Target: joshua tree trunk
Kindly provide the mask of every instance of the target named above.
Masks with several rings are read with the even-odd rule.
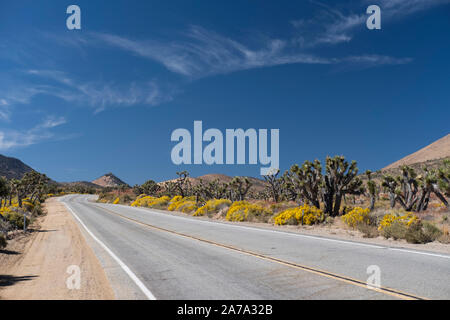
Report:
[[[340,207],[342,199],[342,194],[339,192],[337,192],[335,198],[334,209],[333,216],[338,216],[340,213]]]
[[[374,210],[375,204],[375,200],[376,200],[374,196],[371,196],[370,199],[370,205],[369,210],[372,211]]]
[[[448,209],[450,209],[450,205],[449,203],[444,196],[443,196],[438,187],[436,184],[433,184],[433,191],[436,195],[443,203],[447,208]]]
[[[390,207],[393,208],[395,207],[396,197],[396,195],[395,194],[390,192],[389,194],[390,202]]]

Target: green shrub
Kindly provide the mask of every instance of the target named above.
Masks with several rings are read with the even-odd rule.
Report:
[[[405,235],[405,239],[410,243],[421,243],[421,244],[435,241],[442,236],[443,232],[438,228],[434,225],[426,221],[424,224],[418,222],[410,225]]]
[[[433,224],[428,222],[425,222],[423,226],[424,232],[424,233],[429,240],[431,242],[436,240],[443,235],[443,232],[437,227]]]
[[[19,229],[23,229],[24,225],[23,224],[24,220],[24,216],[23,213],[18,213],[20,212],[12,211],[14,212],[7,213],[5,216],[8,221]],[[30,224],[30,220],[27,216],[26,218],[26,222],[27,226]]]
[[[382,235],[387,239],[392,238],[395,240],[401,239],[405,239],[406,231],[407,233],[408,228],[406,225],[399,221],[394,221],[393,223],[389,225],[384,227],[381,231]]]
[[[379,236],[378,228],[375,226],[370,224],[364,223],[357,223],[356,225],[356,229],[362,233],[364,238],[374,238]]]
[[[422,224],[417,222],[412,224],[408,227],[406,234],[405,232],[405,238],[408,243],[412,243],[421,244],[429,242],[429,240],[422,227]]]

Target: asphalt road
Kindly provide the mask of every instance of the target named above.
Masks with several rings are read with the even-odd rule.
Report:
[[[238,224],[224,223],[174,215],[150,209],[97,203],[88,200],[93,196],[72,195],[59,198],[70,210],[102,263],[117,297],[127,299],[326,299],[406,299],[411,298],[450,299],[450,255],[381,246],[244,226]],[[380,290],[374,290],[367,287],[366,282],[370,276],[376,276],[375,270],[379,270]]]

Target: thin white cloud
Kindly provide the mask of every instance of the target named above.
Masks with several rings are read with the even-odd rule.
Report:
[[[8,131],[0,130],[0,151],[8,150],[13,148],[22,147],[28,146],[49,138],[48,134],[38,134],[30,132],[21,132],[12,130]]]
[[[63,117],[48,116],[39,126],[39,128],[45,128],[43,129],[53,128],[64,124],[67,122],[65,118]]]
[[[163,86],[153,80],[145,82],[135,82],[124,85],[119,85],[113,82],[104,82],[98,81],[82,82],[71,78],[68,74],[61,71],[53,70],[38,70],[32,69],[21,73],[36,78],[40,81],[38,85],[28,79],[21,79],[21,81],[11,83],[10,87],[0,93],[0,108],[1,106],[1,100],[10,101],[10,104],[29,104],[34,97],[38,95],[45,95],[54,96],[66,101],[95,108],[97,112],[109,107],[131,106],[139,104],[153,106],[165,102],[170,101],[176,90],[169,86]]]
[[[185,40],[173,42],[138,41],[110,34],[93,34],[94,38],[108,44],[133,53],[139,56],[159,62],[172,72],[191,77],[202,77],[217,74],[224,74],[236,71],[255,68],[297,63],[316,64],[326,64],[331,62],[327,59],[318,57],[310,54],[295,52],[285,41],[278,39],[268,39],[258,48],[252,48],[242,43],[197,26],[192,26],[187,33]]]
[[[366,64],[370,60],[372,66],[388,64],[402,64],[410,62],[411,58],[400,58],[364,54],[359,57],[355,56],[341,58],[335,57],[329,58],[316,55],[305,51],[321,44],[333,45],[344,42],[349,42],[352,38],[350,30],[364,23],[365,16],[352,15],[346,16],[334,9],[328,9],[336,19],[334,24],[326,24],[326,31],[315,33],[313,38],[307,38],[300,35],[290,40],[272,39],[266,39],[260,43],[259,47],[253,48],[235,40],[197,26],[192,26],[181,41],[166,42],[151,40],[135,40],[112,34],[92,34],[92,41],[96,43],[100,40],[104,43],[160,63],[166,67],[169,71],[192,78],[199,78],[219,74],[225,74],[243,70],[289,64],[333,64],[352,61],[356,63],[362,62]],[[312,21],[302,21],[291,22],[295,27],[299,28],[312,23]]]
[[[28,130],[22,130],[22,131],[10,129],[4,129],[0,130],[0,151],[3,151],[15,148],[28,146],[42,142],[50,139],[54,137],[54,134],[48,129],[51,129],[66,123],[65,118],[61,117],[49,116],[42,122]]]
[[[10,107],[8,102],[4,99],[0,99],[0,120],[7,121],[9,121],[10,117]]]
[[[291,21],[292,25],[300,31],[296,42],[310,48],[320,45],[333,45],[342,43],[346,43],[352,40],[357,31],[362,31],[365,27],[365,22],[368,16],[365,12],[364,8],[372,4],[380,6],[382,14],[382,25],[387,22],[391,22],[417,12],[426,10],[441,5],[449,4],[450,0],[380,0],[377,2],[370,0],[363,0],[361,8],[363,12],[352,12],[344,13],[343,8],[337,9],[330,5],[317,1],[309,1],[321,8],[319,15],[308,20],[297,20]]]

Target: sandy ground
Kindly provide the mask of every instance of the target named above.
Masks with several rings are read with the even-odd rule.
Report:
[[[114,293],[98,260],[91,249],[87,244],[77,225],[65,207],[55,199],[49,199],[45,205],[47,215],[38,219],[31,229],[35,230],[28,235],[22,235],[8,242],[7,250],[0,251],[0,299],[12,299],[17,300],[32,299],[45,300],[62,299],[66,300],[75,299],[115,299]],[[79,289],[77,289],[76,275],[78,270],[80,271]]]

